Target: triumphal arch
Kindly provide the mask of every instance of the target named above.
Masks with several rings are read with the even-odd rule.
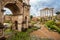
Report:
[[[0,21],[2,24],[4,20],[2,19],[4,19],[3,16],[4,10],[3,9],[4,7],[9,8],[12,12],[14,16],[13,18],[12,16],[13,24],[15,20],[16,22],[17,20],[18,24],[17,27],[18,29],[16,30],[21,31],[22,26],[24,28],[28,28],[29,16],[30,5],[29,4],[29,0],[0,0]],[[16,18],[17,19],[15,19],[15,18]]]

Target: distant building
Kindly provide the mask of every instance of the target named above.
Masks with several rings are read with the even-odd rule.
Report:
[[[40,11],[40,17],[47,17],[45,16],[49,17],[47,16],[53,16],[54,12],[54,8],[45,8],[41,10]]]
[[[47,17],[53,17],[54,15],[54,8],[45,8],[41,10],[40,11],[40,17],[46,18]]]

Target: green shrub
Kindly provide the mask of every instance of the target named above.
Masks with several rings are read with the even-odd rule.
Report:
[[[52,30],[55,29],[53,25],[50,26],[50,27]]]
[[[52,30],[58,30],[56,31],[60,33],[60,28],[57,26],[56,25],[54,21],[50,20],[51,21],[48,21],[45,23],[47,27],[51,29]],[[60,24],[60,23],[59,22],[59,24]]]
[[[53,25],[53,26],[60,34],[60,28],[56,27],[58,26]]]
[[[44,24],[46,24],[46,26],[50,27],[55,24],[55,22],[51,20],[49,21],[48,21]]]

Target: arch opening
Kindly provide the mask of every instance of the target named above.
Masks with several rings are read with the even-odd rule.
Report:
[[[14,23],[14,25],[13,26],[16,26],[15,28],[18,29],[17,25],[18,25],[18,18],[17,18],[20,13],[20,10],[19,7],[15,4],[14,3],[9,3],[4,6],[3,10],[5,9],[8,9],[8,10],[3,11],[4,14],[6,11],[10,11],[6,13],[8,14],[8,16],[7,15],[4,16],[4,23],[6,23],[6,22]],[[9,15],[9,14],[12,14],[13,16]],[[15,22],[15,23],[14,23]]]
[[[9,11],[11,11],[13,15],[17,15],[21,12],[20,11],[17,5],[12,3],[9,3],[5,5],[4,8],[7,8],[11,10]]]
[[[5,10],[4,13],[4,15],[13,15],[11,10],[8,8],[4,8],[6,7],[2,8]]]

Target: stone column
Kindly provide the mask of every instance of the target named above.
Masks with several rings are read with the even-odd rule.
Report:
[[[49,14],[49,8],[48,11],[48,18],[49,20],[49,16],[50,12]]]
[[[44,14],[44,19],[45,17],[45,11],[43,12]]]
[[[46,17],[47,15],[47,10],[45,10],[46,12]]]
[[[52,14],[51,10],[49,10],[50,15],[50,19],[51,21]]]
[[[51,20],[53,20],[53,8],[51,8],[50,11],[50,16],[52,17]]]
[[[19,15],[18,18],[18,31],[22,31],[22,25],[23,19],[23,15]]]
[[[48,9],[47,11],[47,20],[48,18]]]
[[[43,9],[44,17],[45,19],[45,11]]]
[[[52,21],[53,19],[53,7],[51,11],[52,11]]]
[[[44,18],[44,11],[42,11],[42,14]]]
[[[46,10],[44,10],[45,12],[45,18],[46,16]]]
[[[1,1],[0,3],[0,22],[3,23],[3,17],[2,10]]]
[[[29,17],[27,15],[27,25],[26,23],[28,29],[29,24],[28,20],[29,22]]]
[[[48,10],[46,8],[46,14],[48,20]]]

